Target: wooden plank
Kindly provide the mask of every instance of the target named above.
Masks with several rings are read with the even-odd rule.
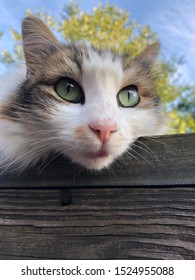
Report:
[[[190,187],[180,188],[119,188],[73,189],[73,203],[66,207],[61,206],[61,190],[33,189],[0,189],[0,259],[167,259],[195,259],[195,189]]]
[[[112,166],[110,169],[99,172],[89,172],[79,167],[60,157],[55,160],[45,167],[42,171],[37,173],[37,168],[36,168],[18,176],[13,174],[4,174],[0,176],[0,187],[68,187],[75,186],[79,187],[92,186],[102,186],[100,187],[112,186],[116,187],[121,186],[164,186],[195,185],[195,134],[181,135],[168,135],[155,138],[141,138],[135,143],[134,148],[131,152],[132,156],[126,154]]]

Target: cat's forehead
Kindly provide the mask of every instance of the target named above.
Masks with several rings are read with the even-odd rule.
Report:
[[[116,84],[120,82],[123,76],[123,70],[121,57],[112,52],[107,50],[103,51],[100,51],[96,49],[91,47],[83,50],[82,70],[83,80],[87,79],[89,83],[90,80],[92,82],[90,83],[100,82],[104,84],[110,82],[110,83],[114,83]]]
[[[118,70],[118,71],[122,70],[123,66],[123,61],[121,56],[110,50],[101,50],[96,48],[89,44],[85,44],[81,45],[80,44],[76,44],[76,45],[65,46],[64,49],[65,53],[65,57],[70,59],[75,62],[80,69],[83,68],[83,70],[92,69],[111,70]]]
[[[108,66],[109,67],[114,65],[112,64],[118,64],[118,66],[121,66],[121,57],[112,51],[110,50],[99,50],[92,46],[85,46],[87,47],[83,48],[83,54],[84,62],[89,62],[92,67],[99,67],[104,66],[104,67]]]

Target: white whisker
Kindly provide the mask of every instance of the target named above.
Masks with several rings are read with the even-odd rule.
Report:
[[[132,144],[132,146],[137,147],[144,151],[148,153],[152,156],[158,161],[159,161],[159,159],[156,155],[147,145],[142,142],[138,140],[136,140],[136,142]],[[140,146],[142,145],[145,147]]]
[[[132,159],[133,158],[140,163],[143,164],[142,161],[139,160],[136,156],[131,153],[132,150],[128,150],[127,153],[130,157]]]

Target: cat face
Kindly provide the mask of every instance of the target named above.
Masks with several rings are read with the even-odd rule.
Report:
[[[20,139],[17,144],[21,154],[21,160],[17,156],[17,161],[26,161],[25,166],[48,154],[52,151],[61,153],[73,161],[89,169],[98,170],[109,166],[113,161],[124,153],[138,137],[142,136],[158,134],[162,124],[162,117],[159,105],[159,101],[153,89],[151,71],[159,50],[159,43],[154,43],[133,59],[128,55],[120,56],[110,51],[100,51],[89,45],[61,45],[54,36],[41,21],[33,17],[27,17],[23,23],[23,43],[27,69],[27,76],[14,92],[4,108],[3,115],[7,122],[13,122],[19,127],[15,133]]]

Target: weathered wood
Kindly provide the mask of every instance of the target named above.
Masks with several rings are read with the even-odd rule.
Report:
[[[61,190],[33,189],[0,190],[0,259],[124,259],[195,259],[195,189],[190,187],[180,188],[165,188],[119,188],[73,189],[73,204],[64,207],[60,205],[61,195]]]
[[[27,172],[18,176],[5,174],[0,176],[0,187],[65,187],[78,186],[82,187],[91,186],[100,186],[104,187],[109,186],[167,186],[171,185],[175,186],[182,185],[193,185],[195,182],[195,134],[189,134],[187,135],[169,135],[156,138],[142,138],[137,141],[134,146],[134,149],[131,150],[132,156],[126,154],[119,160],[108,170],[104,170],[100,172],[89,172],[80,168],[79,166],[71,164],[70,162],[62,158],[58,158],[45,167],[46,168],[39,168],[39,172],[42,169],[41,173],[37,174],[36,170],[30,170]]]

